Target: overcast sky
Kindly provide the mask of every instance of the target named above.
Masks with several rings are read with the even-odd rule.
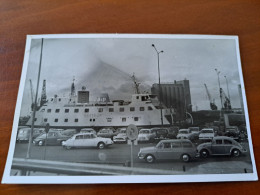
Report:
[[[160,57],[161,82],[172,82],[185,79],[190,80],[190,86],[193,111],[197,105],[198,110],[210,109],[205,90],[204,83],[206,84],[219,109],[220,104],[217,75],[214,68],[217,68],[220,72],[220,80],[221,86],[227,95],[226,81],[224,75],[228,78],[232,107],[239,108],[240,103],[237,84],[240,84],[237,61],[235,40],[231,39],[165,39],[107,38],[99,39],[82,38],[78,39],[44,39],[42,64],[40,90],[41,94],[42,80],[46,78],[47,88],[47,96],[48,98],[56,94],[60,96],[65,96],[69,94],[71,83],[74,75],[76,80],[75,84],[78,90],[84,85],[90,92],[93,101],[100,92],[108,93],[111,99],[125,99],[130,100],[133,89],[130,76],[134,73],[145,91],[154,83],[158,83],[157,59],[157,55],[151,44],[155,44],[158,50],[164,50]],[[32,40],[27,74],[23,99],[22,115],[27,114],[29,110],[31,101],[29,79],[32,79],[34,91],[35,93],[39,63],[40,45],[41,41],[37,39]]]

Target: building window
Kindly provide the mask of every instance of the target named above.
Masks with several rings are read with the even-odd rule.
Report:
[[[85,112],[89,112],[89,109],[87,108],[86,107]]]
[[[34,121],[37,121],[37,118],[34,118]]]
[[[119,110],[120,112],[124,112],[124,107],[120,107]]]
[[[136,96],[136,99],[139,99],[139,96]]]
[[[58,122],[58,121],[57,117],[54,121],[54,122]]]
[[[152,110],[154,109],[150,106],[148,106],[148,110]]]
[[[65,120],[64,118],[64,122],[68,122],[68,121],[67,117]]]
[[[138,117],[134,117],[134,121],[138,121]]]
[[[44,122],[47,122],[49,120],[46,118],[44,118]]]
[[[59,101],[61,101],[61,98],[59,98]]]
[[[65,109],[65,113],[69,113],[69,109]]]
[[[74,113],[78,113],[79,111],[79,109],[74,109]]]
[[[126,122],[126,118],[124,118],[126,117],[122,118],[122,122]]]
[[[109,108],[109,112],[114,112],[114,108]]]
[[[130,111],[135,111],[135,107],[130,107]]]
[[[47,109],[47,112],[50,113],[51,113],[51,109]]]
[[[112,118],[107,118],[107,122],[112,122]]]
[[[98,112],[103,112],[103,108],[98,108]]]
[[[144,107],[140,107],[140,111],[144,111],[145,110]]]
[[[75,122],[78,122],[78,119],[76,117]]]
[[[90,122],[92,122],[92,119],[90,119]]]
[[[96,119],[93,119],[93,123],[95,120]]]
[[[55,112],[58,113],[59,113],[60,109],[56,109]]]

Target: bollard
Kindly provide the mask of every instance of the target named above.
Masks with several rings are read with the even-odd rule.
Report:
[[[244,172],[247,173],[247,169],[245,168],[244,167]]]
[[[183,172],[187,171],[186,170],[186,168],[184,164],[183,166]]]

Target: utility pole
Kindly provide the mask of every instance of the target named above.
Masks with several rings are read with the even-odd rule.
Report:
[[[28,147],[27,151],[26,158],[30,158],[31,150],[32,141],[33,137],[34,123],[35,119],[35,115],[37,107],[37,100],[39,84],[40,78],[41,68],[42,60],[43,44],[43,37],[41,40],[41,46],[40,57],[38,73],[37,84],[36,93],[35,97],[33,110],[32,117],[32,121],[31,130],[30,134]]]
[[[158,71],[159,85],[159,100],[160,106],[161,120],[161,124],[163,127],[163,123],[162,108],[162,101],[161,103],[162,99],[162,93],[161,89],[160,76],[160,69],[159,58],[159,54],[164,52],[162,49],[159,53],[154,44],[152,44],[152,46],[155,50],[157,54],[158,64]]]

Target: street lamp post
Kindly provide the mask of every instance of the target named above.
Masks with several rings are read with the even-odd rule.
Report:
[[[222,110],[223,108],[222,95],[220,84],[220,79],[219,78],[220,70],[219,72],[216,68],[215,71],[216,71],[218,78],[218,82],[220,95],[221,105]]]
[[[157,54],[158,64],[158,71],[159,85],[159,100],[160,106],[161,120],[161,124],[163,127],[163,123],[162,108],[162,101],[161,103],[162,99],[161,87],[160,78],[160,69],[159,58],[160,60],[159,56],[161,52],[162,54],[164,51],[162,50],[158,52],[158,51],[153,43],[152,46],[155,50]]]
[[[35,97],[33,110],[32,117],[32,121],[31,130],[30,134],[28,147],[27,150],[26,158],[30,158],[31,152],[31,148],[33,136],[34,124],[36,111],[37,103],[38,91],[40,79],[41,67],[42,63],[42,59],[43,47],[44,39],[41,39],[41,44],[40,49],[41,47],[40,54],[39,67],[38,71],[37,84],[36,93]]]

